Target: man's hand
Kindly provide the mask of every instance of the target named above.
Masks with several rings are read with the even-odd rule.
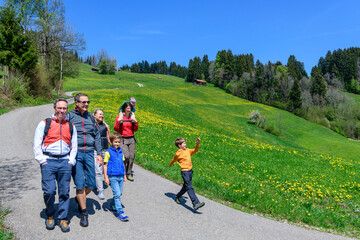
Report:
[[[124,175],[124,182],[127,182],[127,177],[128,176]]]
[[[103,159],[101,155],[98,155],[97,158],[97,163],[100,165],[98,166],[102,166],[103,162]]]

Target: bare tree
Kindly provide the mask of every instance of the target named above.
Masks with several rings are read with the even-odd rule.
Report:
[[[86,49],[85,44],[86,44],[84,39],[83,34],[77,33],[75,29],[69,24],[67,26],[63,26],[63,31],[59,31],[58,41],[57,45],[58,45],[60,60],[60,75],[58,93],[59,95],[62,88],[63,76],[63,62],[64,54],[66,57],[66,53],[67,53],[75,51],[82,51]]]
[[[95,65],[99,65],[99,63],[100,63],[102,59],[110,59],[108,52],[104,49],[103,48],[99,51],[98,52],[96,57],[97,59],[97,64]]]

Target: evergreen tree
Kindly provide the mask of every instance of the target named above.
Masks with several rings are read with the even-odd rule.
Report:
[[[307,77],[307,74],[304,68],[304,64],[301,62],[297,61],[294,55],[290,55],[287,65],[288,69],[288,74],[294,79],[300,80],[303,76]]]
[[[208,55],[204,55],[202,60],[201,65],[202,75],[203,75],[205,79],[204,80],[208,81],[209,79],[209,71],[208,73],[210,63],[208,57]]]
[[[311,94],[312,96],[317,95],[321,96],[321,97],[325,98],[326,93],[327,89],[326,88],[326,84],[321,71],[317,66],[315,66],[312,68],[311,77],[311,90],[310,88]]]
[[[289,110],[293,112],[294,112],[298,109],[300,109],[302,104],[301,97],[301,92],[299,82],[299,80],[295,79],[293,86],[290,93],[290,97]]]
[[[194,59],[190,59],[188,69],[188,73],[186,77],[186,81],[191,82],[195,79],[200,79],[201,77],[202,72],[201,65],[201,61],[200,57],[194,57]]]
[[[0,64],[8,67],[10,76],[14,71],[18,70],[22,73],[29,74],[31,70],[35,68],[38,58],[35,46],[28,35],[25,33],[20,25],[20,20],[16,16],[14,8],[11,5],[0,8]]]

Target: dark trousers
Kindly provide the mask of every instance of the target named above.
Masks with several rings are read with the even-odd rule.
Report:
[[[69,205],[70,201],[69,196],[72,167],[72,166],[68,164],[68,159],[61,160],[57,159],[48,159],[47,164],[41,165],[42,181],[42,187],[44,200],[46,207],[46,213],[47,217],[53,217],[55,213],[54,205],[56,192],[56,181],[58,185],[59,200],[58,215],[58,220],[67,220]]]
[[[176,197],[180,197],[187,192],[191,200],[193,205],[194,205],[199,202],[199,201],[196,195],[191,182],[193,173],[193,170],[189,170],[191,171],[181,171],[182,179],[183,177],[184,182],[183,186],[180,191],[176,196]]]

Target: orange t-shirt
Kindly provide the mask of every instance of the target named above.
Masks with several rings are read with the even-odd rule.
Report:
[[[170,166],[177,161],[178,161],[179,164],[181,168],[181,171],[189,171],[192,169],[192,165],[191,156],[192,155],[198,151],[199,147],[198,143],[195,148],[196,149],[187,149],[183,150],[181,149],[177,150],[177,151],[174,157],[170,163]]]

